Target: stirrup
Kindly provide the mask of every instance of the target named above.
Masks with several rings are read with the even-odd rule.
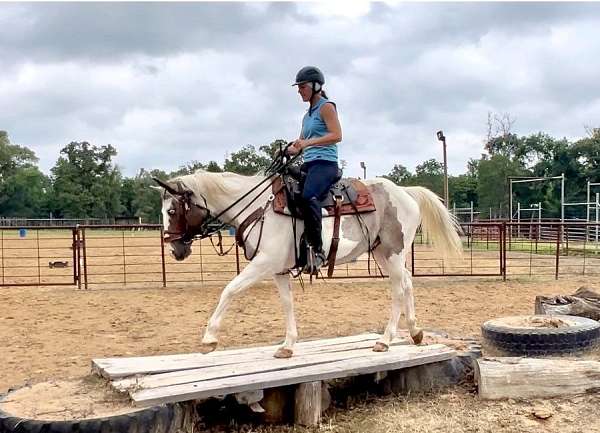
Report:
[[[320,251],[315,252],[312,246],[308,246],[307,257],[307,262],[303,269],[303,273],[311,275],[318,275],[320,268],[325,264],[326,260],[324,253]]]

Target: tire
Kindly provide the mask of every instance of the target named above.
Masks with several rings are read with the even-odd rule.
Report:
[[[495,319],[487,321],[482,325],[482,333],[486,342],[492,346],[510,354],[517,355],[537,356],[580,352],[594,347],[600,344],[600,323],[591,319],[576,316],[558,315],[537,315],[533,316],[517,316]],[[559,327],[544,327],[526,326],[522,327],[512,326],[508,322],[521,319],[526,320],[548,320],[549,318],[556,319],[566,322],[569,326]]]
[[[183,408],[177,404],[166,404],[126,414],[111,417],[66,421],[49,421],[19,418],[0,410],[0,433],[134,433],[173,433],[181,431],[184,420]]]

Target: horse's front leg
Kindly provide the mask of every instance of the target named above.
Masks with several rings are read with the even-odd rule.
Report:
[[[293,295],[291,289],[289,274],[277,274],[273,276],[279,291],[280,299],[281,300],[285,315],[286,327],[286,335],[285,340],[282,346],[278,348],[274,355],[277,358],[290,358],[293,354],[294,347],[298,337],[293,302]]]
[[[218,342],[218,334],[220,330],[222,319],[226,311],[234,297],[255,283],[265,278],[270,274],[273,274],[272,265],[266,256],[259,253],[233,280],[228,283],[222,293],[218,304],[208,323],[202,342],[201,353],[210,353],[216,349]]]

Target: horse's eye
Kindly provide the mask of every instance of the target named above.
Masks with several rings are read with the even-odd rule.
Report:
[[[169,209],[168,212],[169,215],[174,215],[175,213],[175,209]]]

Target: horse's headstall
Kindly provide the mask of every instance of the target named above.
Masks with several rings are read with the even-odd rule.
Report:
[[[176,207],[169,212],[170,217],[169,220],[168,228],[165,232],[164,242],[172,242],[177,240],[181,240],[185,243],[191,243],[195,236],[202,233],[206,219],[210,216],[210,212],[208,208],[200,205],[192,201],[193,192],[185,187],[184,183],[177,181],[177,190],[173,185],[156,178],[152,178],[156,183],[165,189],[176,201]],[[171,221],[174,217],[175,221]]]

